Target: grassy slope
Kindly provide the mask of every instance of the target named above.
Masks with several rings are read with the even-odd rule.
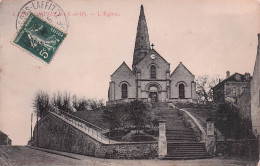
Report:
[[[99,109],[95,109],[95,110],[84,111],[80,111],[73,113],[73,115],[85,120],[103,129],[108,129],[108,123],[107,125],[104,121],[103,123],[102,116],[103,110]]]

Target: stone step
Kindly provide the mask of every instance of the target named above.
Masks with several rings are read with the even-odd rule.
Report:
[[[187,139],[183,138],[185,139],[167,139],[167,142],[192,142],[196,143],[197,141],[194,139]]]
[[[187,134],[189,135],[185,134],[166,134],[166,138],[184,138],[182,137],[189,138],[194,138],[196,137],[192,134]]]
[[[205,156],[207,155],[195,156],[184,156],[186,157],[182,156],[173,156],[169,155],[171,156],[166,156],[162,159],[167,160],[186,160],[201,159],[208,159],[213,157],[209,155]]]
[[[186,136],[173,136],[175,137],[172,136],[170,137],[166,137],[167,140],[178,139],[190,139],[194,140],[197,139],[193,136],[188,137]]]
[[[166,136],[167,139],[182,138],[189,138],[190,140],[190,138],[194,139],[197,138],[193,135],[173,135],[169,136]]]
[[[203,154],[204,156],[204,154],[208,155],[208,153],[204,150],[199,150],[201,151],[196,150],[184,151],[179,151],[171,150],[167,151],[168,153],[168,155],[174,154],[172,155],[179,154],[191,154],[189,155],[198,154]]]
[[[178,147],[174,146],[167,146],[167,149],[171,149],[182,150],[191,150],[189,149],[198,150],[205,150],[205,147],[187,147],[189,146],[185,147],[182,147],[178,146],[180,147],[176,146]]]
[[[170,141],[173,140],[195,140],[195,137],[167,137],[166,139]]]
[[[205,145],[196,145],[196,142],[188,142],[190,143],[195,143],[193,144],[188,145],[186,144],[187,142],[177,143],[179,144],[173,144],[176,142],[167,142],[167,147],[177,147],[175,148],[179,147],[181,148],[188,147],[192,148],[199,147],[203,147],[204,149]],[[180,144],[184,144],[185,145],[180,145]]]
[[[166,134],[166,137],[169,138],[179,138],[184,137],[191,138],[195,138],[195,135],[193,134]]]
[[[195,149],[197,148],[188,148],[190,149],[186,148],[185,149],[173,148],[167,148],[167,151],[170,152],[188,152],[186,153],[193,152],[191,153],[198,152],[205,152],[205,149],[201,148]]]
[[[167,135],[180,135],[178,134],[185,135],[194,135],[194,132],[188,131],[189,130],[185,130],[183,131],[176,131],[166,132]]]
[[[205,155],[209,155],[206,151],[202,151],[198,152],[194,151],[193,153],[193,151],[187,152],[176,152],[170,151],[170,153],[169,151],[167,155],[176,156],[194,156]]]
[[[166,145],[179,146],[198,146],[205,147],[205,144],[204,143],[196,142],[197,143],[192,142],[178,143],[174,142],[170,142]]]
[[[181,134],[194,134],[194,132],[190,129],[186,129],[185,127],[185,130],[166,130],[166,133],[171,134],[176,134],[174,133]]]

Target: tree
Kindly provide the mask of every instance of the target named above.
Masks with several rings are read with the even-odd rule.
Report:
[[[137,129],[138,134],[141,126],[145,126],[145,125],[150,123],[151,119],[151,116],[149,115],[149,111],[147,106],[141,101],[137,100],[133,101],[130,102],[130,103],[126,105],[127,112],[129,113],[129,118],[133,125],[135,125]]]
[[[138,133],[141,127],[143,127],[148,124],[151,124],[153,119],[151,118],[150,113],[146,104],[145,105],[142,101],[136,100],[129,103],[117,104],[107,107],[106,108],[102,116],[103,121],[108,123],[109,125],[110,130],[113,130],[119,128],[125,128],[131,126],[129,125],[134,125],[136,128]]]
[[[79,100],[79,102],[78,106],[77,111],[86,111],[88,107],[88,103],[86,99],[84,98],[83,98]]]
[[[214,112],[214,121],[216,126],[224,135],[227,138],[243,139],[246,138],[253,138],[252,130],[251,129],[251,125],[248,125],[249,122],[240,115],[239,110],[232,102],[225,101],[225,102],[220,103],[218,104],[218,108],[216,112]]]
[[[33,102],[33,107],[35,111],[36,114],[41,118],[42,118],[47,115],[50,107],[49,96],[47,93],[41,90],[37,92],[36,91],[36,95]]]
[[[125,105],[121,104],[116,104],[111,106],[110,106],[105,109],[102,115],[102,118],[104,122],[108,123],[109,127],[110,130],[114,130],[120,127],[125,127],[124,123],[128,121],[122,116],[125,115],[127,116],[127,113],[125,111]]]
[[[72,106],[77,110],[78,110],[79,104],[79,102],[77,96],[74,94],[72,97]]]
[[[72,105],[71,107],[71,103],[73,103],[73,101],[71,101],[70,93],[65,91],[63,94],[59,91],[58,92],[53,94],[52,100],[51,104],[57,108],[63,111],[68,112],[72,112],[74,111]]]
[[[87,102],[91,109],[95,109],[100,108],[104,106],[104,100],[102,99],[99,100],[95,99],[88,99]]]
[[[198,101],[201,102],[206,103],[213,100],[213,87],[217,85],[217,84],[223,80],[218,76],[214,77],[210,77],[207,75],[202,75],[204,76],[199,76],[196,80],[196,85],[197,85],[196,89],[196,93],[198,97]]]
[[[71,100],[70,93],[65,91],[63,95],[63,101],[62,110],[66,112],[71,112],[72,111],[71,108]]]
[[[62,99],[62,94],[59,90],[58,92],[53,94],[52,101],[52,105],[59,109],[62,109],[62,104],[63,106]]]

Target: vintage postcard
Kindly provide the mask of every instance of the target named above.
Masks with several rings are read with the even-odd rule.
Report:
[[[248,166],[259,165],[260,147],[259,137],[260,131],[260,1],[256,0],[167,0],[163,1],[155,0],[95,0],[0,0],[0,144],[0,165],[79,165],[112,166],[116,165],[183,166],[197,165],[210,166],[235,165]]]

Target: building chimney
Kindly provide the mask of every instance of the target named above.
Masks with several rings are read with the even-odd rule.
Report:
[[[250,74],[249,73],[245,73],[244,77],[246,81],[249,81],[250,79]]]
[[[230,71],[227,71],[226,74],[226,78],[229,78],[230,76]]]

